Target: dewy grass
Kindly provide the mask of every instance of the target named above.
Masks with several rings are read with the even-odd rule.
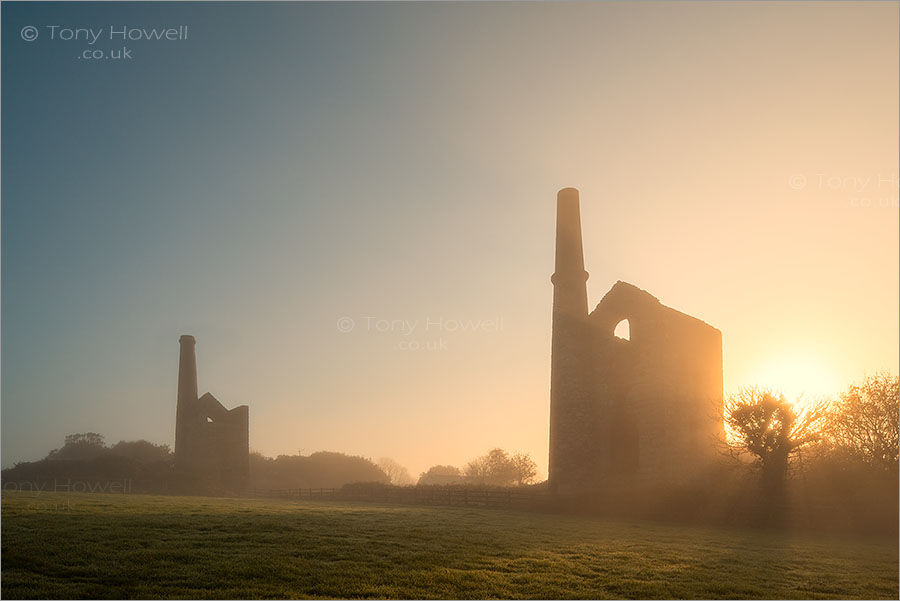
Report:
[[[667,598],[898,598],[898,550],[896,541],[815,537],[731,529],[716,529],[508,511],[437,507],[390,506],[361,503],[98,494],[4,492],[2,498],[2,596],[8,598]]]

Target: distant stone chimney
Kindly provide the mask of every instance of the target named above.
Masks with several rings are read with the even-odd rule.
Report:
[[[194,336],[184,335],[180,337],[180,351],[176,416],[175,465],[178,470],[195,477],[200,481],[216,483],[223,490],[239,491],[246,486],[249,478],[249,408],[244,404],[228,411],[210,392],[198,397],[197,371]]]
[[[190,335],[182,335],[179,340],[180,348],[176,416],[175,450],[176,464],[182,467],[187,457],[191,454],[189,450],[191,434],[188,422],[195,410],[198,398],[197,372],[195,346],[196,342],[194,337]]]

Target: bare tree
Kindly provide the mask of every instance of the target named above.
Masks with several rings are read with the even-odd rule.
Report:
[[[511,456],[504,450],[496,448],[491,450],[485,455],[470,461],[463,470],[464,474],[471,480],[478,483],[499,486],[506,486],[527,484],[533,482],[537,472],[536,465],[529,455],[520,453]]]
[[[801,409],[795,410],[782,394],[758,387],[749,387],[740,390],[729,398],[725,405],[725,423],[732,431],[735,437],[729,446],[734,454],[749,453],[754,459],[754,464],[759,467],[764,488],[767,494],[780,497],[787,474],[789,459],[804,447],[819,439],[828,407],[827,401],[820,401],[803,404]]]
[[[828,433],[834,446],[852,456],[872,465],[896,472],[898,468],[898,424],[900,420],[900,380],[899,375],[882,372],[868,377],[862,383],[853,385],[841,394],[829,416]]]
[[[391,458],[387,457],[383,457],[378,460],[377,466],[388,476],[391,484],[398,486],[408,486],[416,483],[407,469]]]
[[[534,460],[527,454],[517,453],[511,457],[511,461],[514,467],[515,479],[517,485],[524,485],[533,483],[537,475],[537,466]]]
[[[470,461],[464,466],[462,471],[466,478],[473,482],[481,484],[486,483],[490,476],[490,474],[486,459],[486,456],[481,456]]]

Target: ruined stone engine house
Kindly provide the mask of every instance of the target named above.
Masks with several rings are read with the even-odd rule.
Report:
[[[578,190],[568,187],[558,193],[555,271],[551,279],[553,288],[549,476],[551,490],[561,493],[588,492],[630,483],[662,483],[682,481],[701,471],[716,457],[716,446],[724,435],[722,416],[723,381],[721,332],[702,321],[661,304],[655,296],[621,280],[611,288],[592,312],[588,311]],[[620,321],[628,320],[630,340],[619,338],[613,333]]]
[[[207,483],[230,489],[243,489],[249,480],[249,407],[244,405],[228,410],[209,392],[198,398],[195,337],[183,334],[180,338],[180,353],[176,418],[175,453],[175,465],[178,470],[195,476]]]

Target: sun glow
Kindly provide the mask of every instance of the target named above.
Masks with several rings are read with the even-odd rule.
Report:
[[[748,385],[758,385],[784,394],[787,400],[799,408],[816,399],[833,396],[840,392],[840,384],[828,364],[814,353],[808,352],[793,352],[774,356],[762,364],[752,372],[752,377]]]

